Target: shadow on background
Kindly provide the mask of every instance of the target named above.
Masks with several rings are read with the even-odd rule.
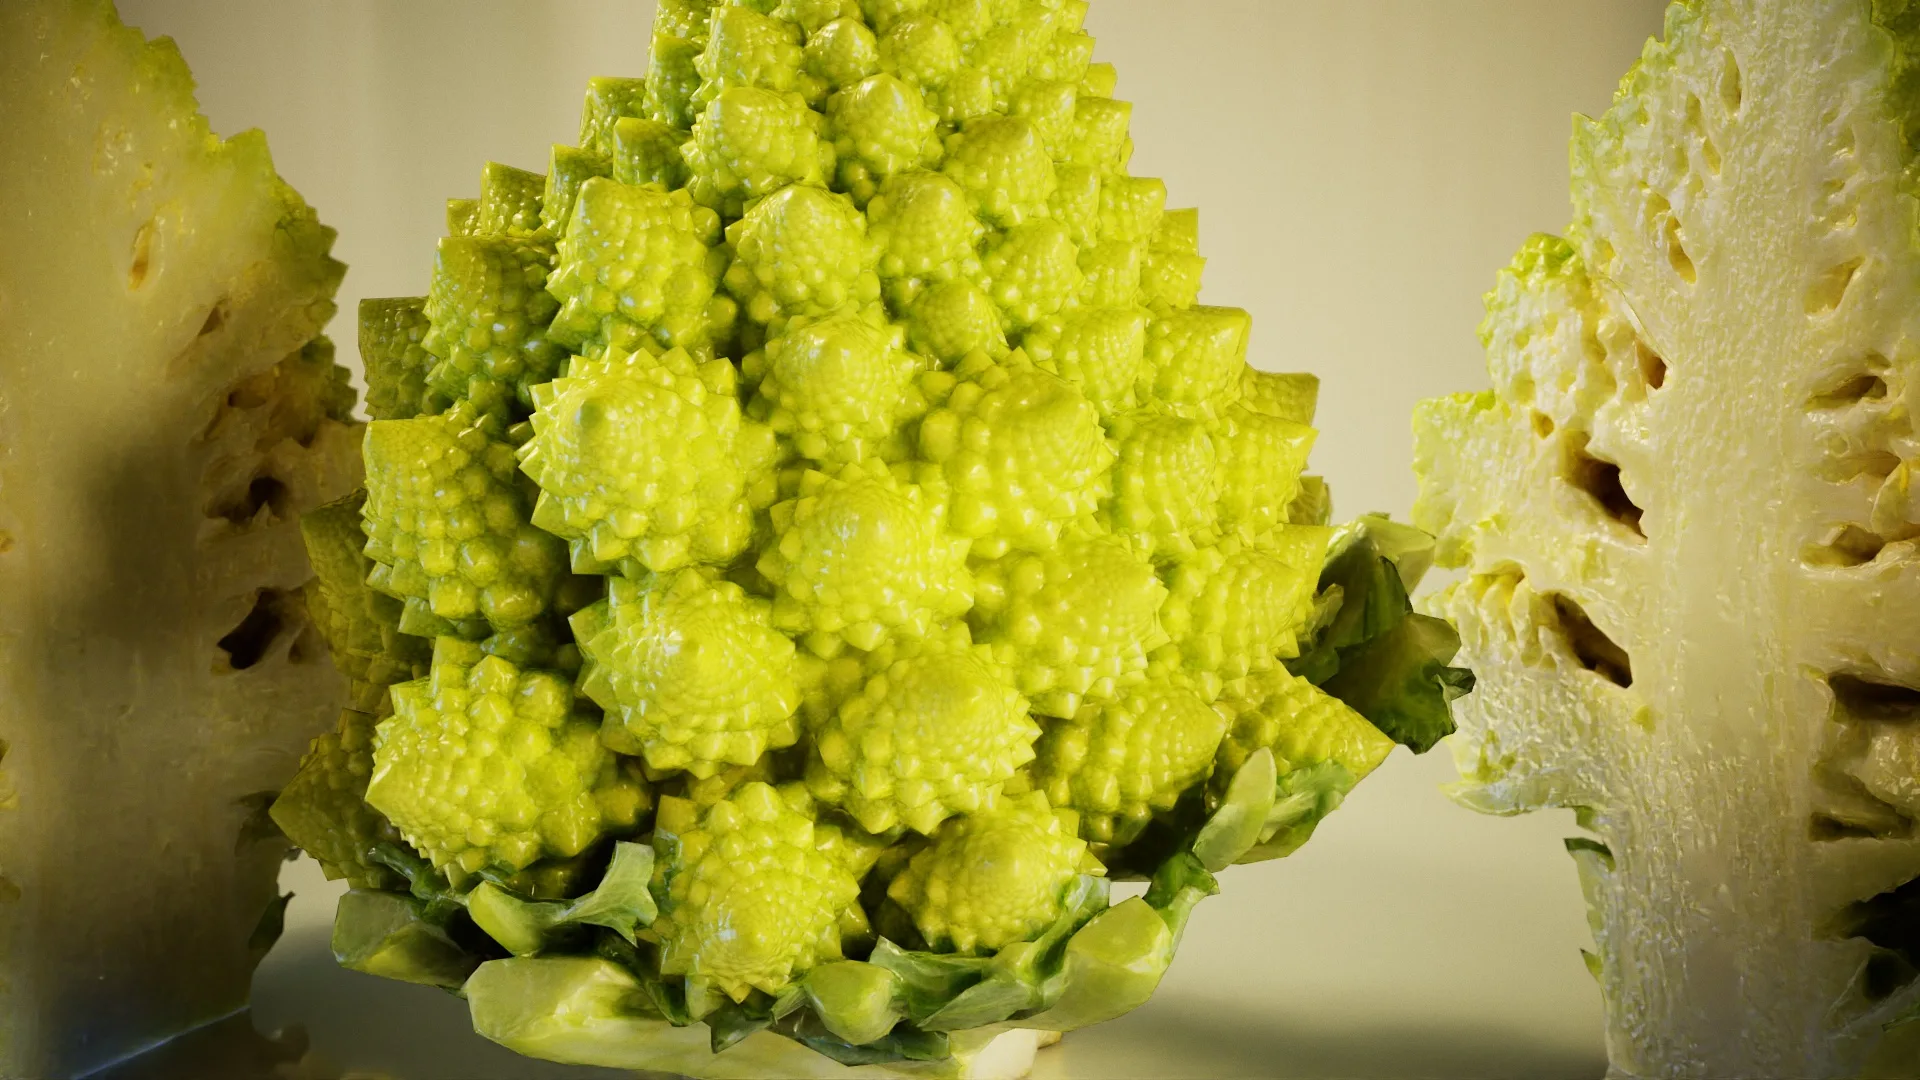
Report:
[[[291,1027],[270,1036],[256,1032],[251,1015],[243,1012],[190,1032],[137,1057],[89,1075],[85,1080],[346,1080],[342,1072],[328,1067],[309,1051],[309,1040],[303,1028]]]
[[[1056,1048],[1042,1053],[1033,1075],[1036,1080],[1107,1077],[1153,1080],[1179,1078],[1397,1078],[1501,1080],[1599,1078],[1607,1072],[1605,1057],[1570,1052],[1519,1032],[1487,1024],[1471,1030],[1395,1023],[1392,1017],[1340,1027],[1296,1025],[1268,1012],[1157,999],[1124,1019],[1102,1026],[1098,1040],[1070,1035]]]
[[[452,995],[341,970],[333,963],[325,933],[305,931],[284,938],[256,982],[255,1014],[234,1016],[89,1080],[610,1080],[635,1074],[530,1060],[474,1035],[464,1002]],[[1519,1032],[1484,1026],[1471,1030],[1395,1023],[1391,1018],[1339,1027],[1292,1025],[1266,1011],[1161,999],[1119,1021],[1068,1039],[1040,1056],[1035,1080],[1272,1077],[1484,1078],[1599,1077],[1605,1073],[1605,1060],[1555,1047]],[[278,1034],[259,1035],[256,1024]]]

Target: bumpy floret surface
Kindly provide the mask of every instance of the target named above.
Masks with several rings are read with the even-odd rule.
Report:
[[[660,890],[665,896],[661,921],[654,927],[662,936],[661,971],[688,976],[690,990],[703,983],[742,1001],[753,989],[778,992],[795,972],[841,956],[840,922],[843,912],[856,900],[860,886],[845,862],[818,845],[813,818],[793,808],[768,784],[753,780],[706,810],[695,827],[667,842],[656,841],[668,851],[658,866]]]
[[[991,951],[1034,935],[1060,914],[1062,895],[1081,873],[1093,866],[1086,841],[1075,835],[1072,815],[1057,812],[1040,792],[1031,792],[985,811],[950,821],[889,886],[889,897],[911,915],[919,931],[934,948],[965,953]]]
[[[366,803],[385,814],[416,849],[456,878],[495,865],[518,871],[540,858],[576,856],[609,831],[632,828],[649,800],[641,778],[600,743],[598,725],[576,711],[573,689],[567,680],[550,672],[525,670],[468,642],[443,637],[436,644],[431,677],[393,688],[394,714],[376,728]]]

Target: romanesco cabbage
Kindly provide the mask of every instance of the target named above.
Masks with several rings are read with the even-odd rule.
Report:
[[[1533,237],[1497,281],[1482,328],[1493,389],[1426,403],[1415,418],[1422,489],[1415,520],[1438,533],[1440,561],[1469,573],[1432,603],[1457,623],[1482,687],[1465,706],[1455,749],[1465,804],[1497,814],[1569,806],[1593,836],[1569,841],[1591,911],[1613,1071],[1632,1076],[1913,1075],[1917,1029],[1887,1027],[1915,1008],[1916,779],[1920,779],[1919,517],[1911,500],[1920,276],[1913,180],[1920,112],[1920,10],[1901,0],[1686,0],[1669,8],[1664,40],[1650,43],[1604,116],[1577,124],[1572,155],[1575,219],[1567,237]]]
[[[461,978],[481,1033],[538,1056],[649,1069],[813,1074],[837,1061],[953,1074],[1023,1067],[1035,1036],[1119,1016],[1150,995],[1214,869],[1292,851],[1398,737],[1438,739],[1460,679],[1443,632],[1371,649],[1414,624],[1399,576],[1420,560],[1384,522],[1329,529],[1325,486],[1304,477],[1316,382],[1251,370],[1246,312],[1199,306],[1198,216],[1167,208],[1164,183],[1127,174],[1129,111],[1081,30],[1083,0],[899,3],[888,0],[668,0],[660,6],[648,76],[590,83],[577,146],[555,147],[545,178],[489,164],[476,199],[452,201],[428,296],[364,306],[371,408],[362,523],[369,598],[337,585],[342,668],[393,704],[373,733],[362,812],[340,806],[363,760],[328,742],[279,812],[360,887],[339,910],[336,951],[350,966],[442,986]],[[1397,682],[1357,712],[1319,687],[1364,656]],[[404,679],[397,640],[436,638],[427,676]],[[1155,881],[1147,896],[1108,908],[1108,876]],[[698,1024],[728,1058],[689,1057],[681,1029]],[[651,892],[635,890],[637,844],[651,844]]]

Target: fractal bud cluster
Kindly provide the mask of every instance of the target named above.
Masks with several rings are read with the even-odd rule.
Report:
[[[1167,209],[1163,182],[1129,175],[1129,110],[1083,28],[1084,0],[664,0],[645,77],[592,80],[577,145],[555,147],[545,175],[489,163],[476,198],[451,201],[426,296],[363,303],[360,340],[369,385],[365,491],[304,521],[317,575],[307,599],[355,693],[272,811],[290,837],[354,887],[340,906],[333,945],[349,967],[461,991],[482,1034],[539,1057],[691,1072],[796,1069],[791,1053],[963,1074],[1007,1069],[1037,1036],[1119,1016],[1153,992],[1192,908],[1228,864],[1287,854],[1398,741],[1423,751],[1450,729],[1446,703],[1466,687],[1446,624],[1411,612],[1405,595],[1428,557],[1421,535],[1378,518],[1331,528],[1326,487],[1304,471],[1316,381],[1249,367],[1247,312],[1201,305],[1197,213]],[[1109,904],[1112,878],[1152,880],[1144,897]]]

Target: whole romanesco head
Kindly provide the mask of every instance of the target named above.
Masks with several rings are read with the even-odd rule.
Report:
[[[1163,182],[1129,175],[1128,106],[1082,30],[1083,0],[665,0],[645,77],[593,80],[576,145],[555,147],[545,175],[490,164],[476,198],[453,201],[426,298],[370,302],[362,311],[370,390],[362,611],[395,632],[343,622],[342,666],[393,705],[358,756],[374,831],[316,828],[361,773],[315,764],[304,835],[346,873],[368,865],[404,876],[423,928],[477,951],[467,992],[482,1031],[532,1054],[664,1069],[659,1031],[704,1020],[718,1049],[768,1028],[846,1061],[969,1060],[1002,1020],[1072,1028],[1127,1011],[1152,990],[1186,914],[1227,864],[1302,839],[1364,769],[1348,750],[1395,740],[1319,687],[1362,653],[1397,673],[1429,731],[1446,716],[1439,669],[1451,647],[1366,651],[1411,614],[1368,528],[1329,529],[1324,485],[1304,477],[1316,382],[1251,369],[1247,312],[1199,305],[1198,215],[1169,209]],[[390,966],[412,938],[343,914],[344,955]],[[652,846],[651,898],[640,905],[629,881],[632,844]],[[1106,876],[1157,881],[1147,898],[1107,909]],[[1331,546],[1361,569],[1337,582],[1324,575]],[[399,644],[437,639],[428,673]]]

